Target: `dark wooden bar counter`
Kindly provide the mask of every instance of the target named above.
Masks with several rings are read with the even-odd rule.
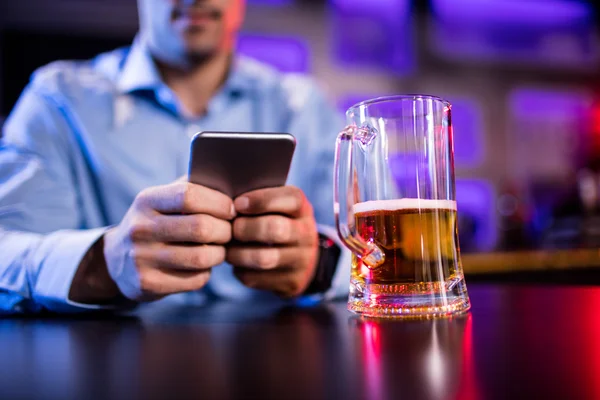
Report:
[[[127,316],[103,315],[79,317],[9,318],[0,321],[0,399],[134,399],[173,398],[216,399],[534,399],[600,399],[600,288],[571,286],[493,285],[474,283],[468,286],[474,307],[469,314],[458,318],[421,321],[365,320],[348,313],[344,301],[305,307],[276,304],[215,302],[202,306],[146,306]]]

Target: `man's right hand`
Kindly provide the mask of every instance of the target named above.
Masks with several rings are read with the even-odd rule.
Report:
[[[103,256],[92,259],[89,266],[79,266],[94,272],[97,279],[104,266],[104,276],[109,276],[124,296],[135,301],[145,301],[154,300],[170,294],[201,289],[208,281],[211,269],[225,260],[225,244],[231,240],[232,232],[231,221],[235,214],[232,200],[224,194],[199,185],[178,181],[168,185],[149,188],[139,193],[120,224],[106,232],[103,239]],[[85,287],[102,288],[108,286],[97,282],[91,285],[84,283],[93,281],[86,272],[78,271],[72,285],[70,298],[76,302],[80,297],[95,299],[103,297],[97,295],[85,296]],[[97,265],[100,257],[105,265]],[[82,276],[78,283],[77,274]]]

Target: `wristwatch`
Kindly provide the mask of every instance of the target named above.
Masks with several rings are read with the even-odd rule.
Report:
[[[319,234],[319,251],[318,262],[313,279],[304,293],[306,295],[311,294],[322,293],[331,288],[333,277],[336,271],[338,262],[341,254],[341,250],[337,244],[331,239],[323,234]]]

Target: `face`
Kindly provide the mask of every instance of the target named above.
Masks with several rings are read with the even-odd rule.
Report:
[[[140,20],[140,33],[154,56],[166,62],[178,65],[192,63],[196,60],[202,60],[222,51],[230,52],[233,47],[235,37],[242,24],[244,11],[245,0],[138,0],[138,4]]]

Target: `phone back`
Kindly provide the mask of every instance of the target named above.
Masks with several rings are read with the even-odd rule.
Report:
[[[295,148],[295,140],[292,135],[281,133],[248,133],[226,132],[203,132],[194,136],[192,141],[189,174],[189,181],[198,184],[220,191],[234,198],[246,192],[258,189],[285,185],[289,171],[291,162]]]

